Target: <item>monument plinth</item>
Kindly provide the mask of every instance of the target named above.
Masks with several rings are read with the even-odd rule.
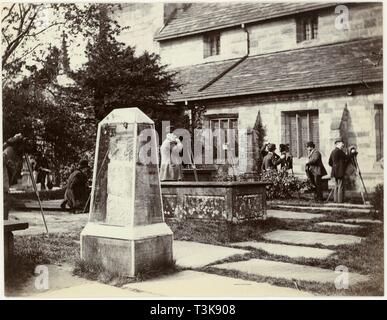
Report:
[[[108,270],[122,274],[133,276],[139,272],[151,269],[172,262],[172,249],[173,233],[164,221],[158,165],[157,143],[153,121],[137,108],[115,109],[99,123],[98,129],[89,217],[89,221],[81,233],[81,258],[88,262],[100,264]]]

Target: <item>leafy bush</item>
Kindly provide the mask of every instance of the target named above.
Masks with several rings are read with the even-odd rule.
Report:
[[[259,180],[263,182],[269,182],[272,184],[266,187],[266,194],[268,199],[285,199],[294,197],[294,193],[299,193],[303,188],[307,187],[308,182],[306,180],[302,180],[293,175],[291,175],[286,172],[280,171],[275,171],[273,170],[264,172],[260,175]]]
[[[384,207],[383,201],[384,199],[384,188],[383,184],[378,184],[375,188],[375,190],[373,194],[371,199],[371,203],[373,206],[376,211],[377,209],[377,216],[374,218],[383,219]]]

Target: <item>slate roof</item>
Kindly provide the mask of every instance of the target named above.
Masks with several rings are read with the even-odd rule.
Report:
[[[174,102],[189,100],[196,100],[273,92],[288,91],[355,84],[359,84],[363,81],[368,82],[383,81],[382,63],[376,67],[369,61],[365,61],[362,69],[362,58],[367,57],[376,62],[378,58],[371,56],[372,52],[378,53],[382,47],[382,37],[374,38],[307,48],[253,56],[249,57],[233,68],[203,90],[198,91],[230,67],[237,61],[234,59],[221,62],[209,63],[181,68],[173,70],[178,72],[177,79],[183,86],[181,92],[172,92],[169,99]]]
[[[242,23],[250,23],[293,14],[336,5],[333,3],[321,3],[317,2],[313,3],[292,2],[284,3],[257,3],[245,2],[233,3],[192,3],[185,11],[179,10],[176,14],[161,30],[154,38],[160,41],[183,36],[240,25]]]

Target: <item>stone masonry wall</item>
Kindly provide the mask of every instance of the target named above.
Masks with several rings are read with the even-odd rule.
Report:
[[[154,41],[154,36],[160,29],[163,25],[164,21],[163,12],[163,3],[156,2],[154,3],[138,3],[122,4],[122,10],[116,12],[114,18],[119,22],[122,27],[127,26],[130,28],[122,32],[118,40],[123,42],[127,45],[136,46],[136,53],[139,55],[145,51],[159,53],[159,45],[157,41]]]
[[[364,38],[382,35],[382,5],[377,3],[370,4],[354,4],[348,5],[349,11],[349,30],[338,30],[335,26],[335,20],[338,16],[335,12],[335,7],[320,10],[318,13],[318,38],[313,40],[296,43],[296,20],[295,16],[291,16],[258,23],[248,26],[248,30],[250,35],[250,55],[263,54],[306,47],[351,40],[359,38]],[[247,36],[245,31],[240,26],[230,30],[223,30],[221,33],[221,54],[203,59],[203,35],[197,35],[163,41],[160,42],[160,52],[163,63],[169,64],[172,68],[209,62],[229,59],[244,56],[247,52]]]

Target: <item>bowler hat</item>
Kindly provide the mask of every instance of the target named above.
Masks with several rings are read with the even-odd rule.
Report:
[[[79,162],[79,169],[88,168],[89,168],[88,161],[89,160],[84,160],[86,159],[82,160]]]
[[[309,141],[306,143],[306,147],[309,147],[314,148],[315,147],[315,143],[314,145],[313,141]]]
[[[335,140],[335,144],[340,143],[338,142],[344,143],[343,139],[339,138]]]

